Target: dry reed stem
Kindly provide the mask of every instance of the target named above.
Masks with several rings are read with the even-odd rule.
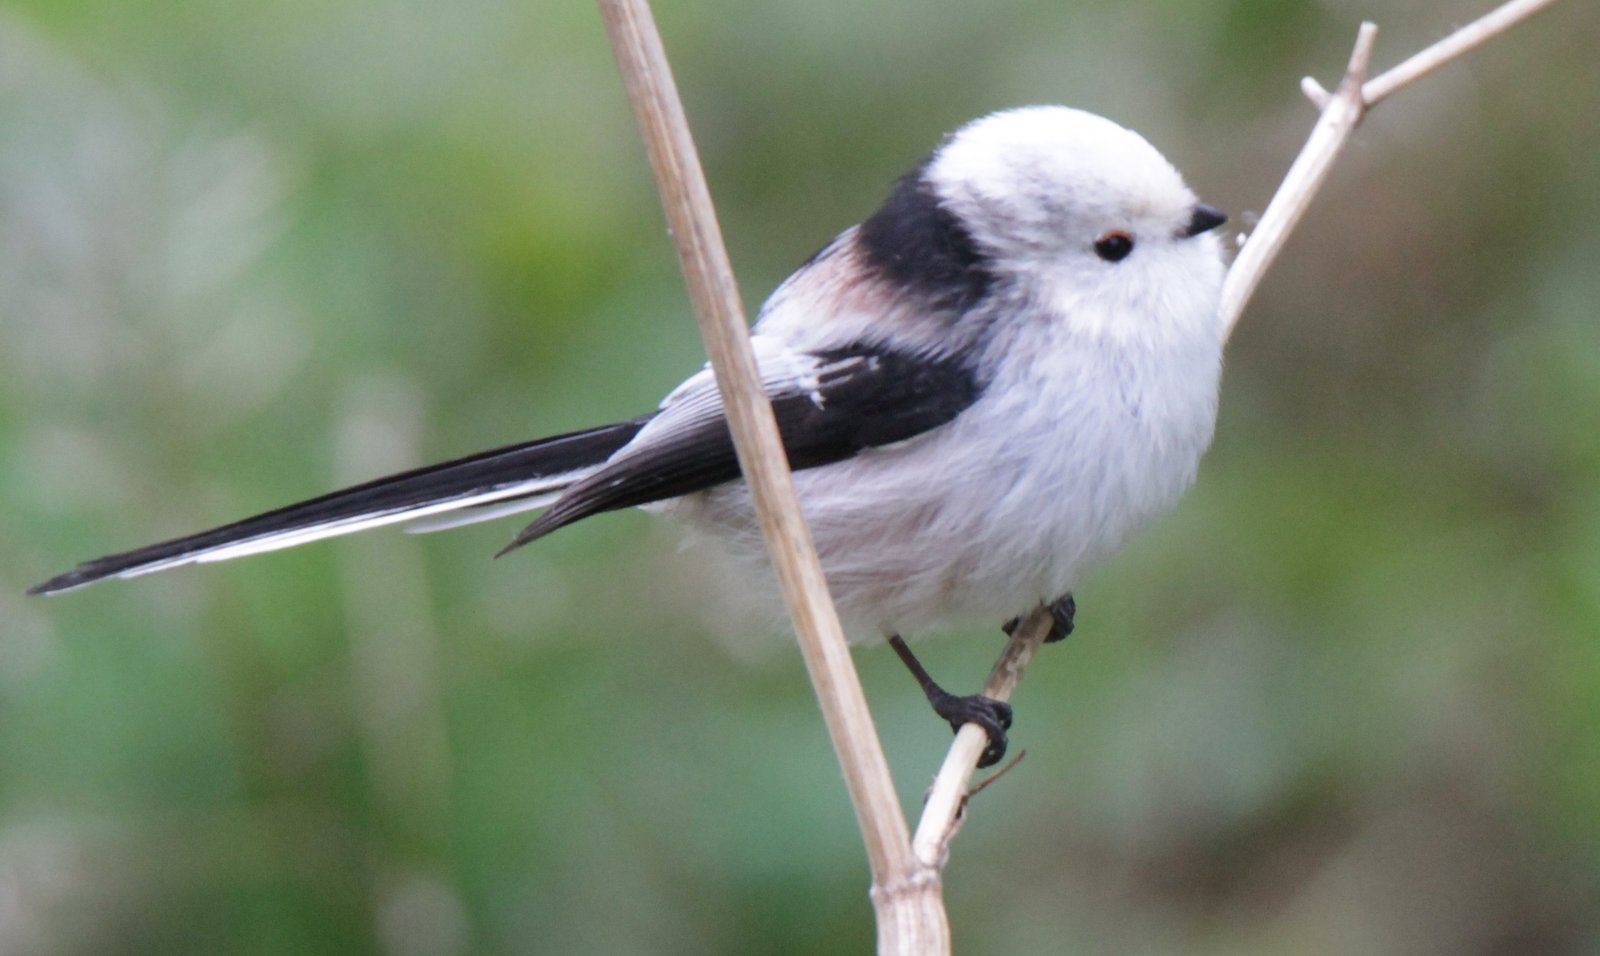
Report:
[[[688,125],[647,0],[598,0],[650,160],[699,325],[725,407],[743,475],[750,488],[768,550],[861,828],[873,879],[872,898],[877,909],[880,952],[902,954],[948,952],[948,929],[936,876],[930,881],[920,874],[911,855],[909,832],[875,728],[797,498],[770,404],[763,390],[732,272]]]

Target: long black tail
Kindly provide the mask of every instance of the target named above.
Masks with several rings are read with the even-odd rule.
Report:
[[[383,478],[278,509],[203,532],[88,561],[27,591],[31,594],[46,594],[83,586],[108,577],[131,577],[194,562],[215,561],[289,547],[318,539],[462,509],[523,502],[525,508],[536,508],[610,457],[642,428],[648,417],[515,445]]]

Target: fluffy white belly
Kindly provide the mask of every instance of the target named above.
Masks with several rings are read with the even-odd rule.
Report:
[[[1107,556],[1150,519],[1171,507],[1193,479],[1214,427],[1220,358],[1217,348],[1201,348],[1162,353],[1075,349],[1015,370],[1013,382],[992,382],[982,397],[950,424],[899,445],[866,450],[851,460],[795,473],[796,487],[834,598],[854,640],[964,626],[993,626],[1070,591],[1084,571]],[[766,560],[744,484],[727,485],[674,502],[669,510],[723,542],[736,557],[760,569]]]

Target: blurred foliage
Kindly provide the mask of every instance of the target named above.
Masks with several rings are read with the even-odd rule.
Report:
[[[872,939],[863,853],[800,663],[779,638],[730,626],[704,573],[679,557],[671,530],[635,513],[602,518],[494,563],[507,523],[421,538],[385,533],[37,601],[21,589],[79,559],[220,522],[396,468],[640,412],[701,360],[668,243],[597,15],[586,4],[17,0],[0,15],[0,540],[0,953],[863,953]],[[1599,6],[1573,1],[1397,97],[1372,116],[1233,341],[1218,441],[1181,510],[1081,588],[1079,635],[1044,655],[1022,690],[1015,740],[1029,758],[978,801],[946,880],[958,950],[988,953],[1592,953],[1600,950],[1600,220]],[[1139,128],[1241,225],[1265,202],[1313,118],[1294,86],[1302,72],[1334,79],[1363,16],[1381,21],[1378,61],[1388,65],[1485,9],[1489,0],[858,4],[697,1],[659,10],[750,302],[839,229],[869,211],[895,176],[964,119],[1007,104],[1061,100]],[[857,653],[909,809],[947,742],[893,656],[874,647]],[[930,667],[955,687],[976,685],[1000,641],[995,633],[923,645]]]

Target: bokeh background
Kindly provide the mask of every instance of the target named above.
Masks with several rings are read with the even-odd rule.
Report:
[[[12,0],[0,21],[0,954],[864,953],[873,938],[859,838],[801,666],[785,635],[731,624],[708,572],[681,556],[671,529],[641,514],[607,515],[495,563],[514,522],[416,538],[393,531],[38,600],[22,589],[80,559],[197,529],[392,470],[640,412],[703,359],[598,15],[586,2]],[[1218,437],[1183,507],[1080,588],[1079,634],[1043,655],[1021,691],[1014,742],[1028,757],[978,802],[946,877],[957,950],[970,953],[1600,953],[1600,314],[1600,5],[1570,0],[1375,112],[1232,341]],[[1487,0],[1146,0],[1118,4],[692,1],[658,11],[750,305],[809,253],[875,205],[892,179],[962,120],[1005,105],[1057,100],[1101,111],[1143,132],[1244,228],[1265,202],[1314,118],[1295,86],[1302,73],[1336,80],[1360,18],[1381,21],[1377,60],[1387,66],[1489,7]],[[949,740],[881,646],[856,654],[909,811]],[[925,660],[952,688],[976,687],[1000,643],[989,633],[924,643]]]

